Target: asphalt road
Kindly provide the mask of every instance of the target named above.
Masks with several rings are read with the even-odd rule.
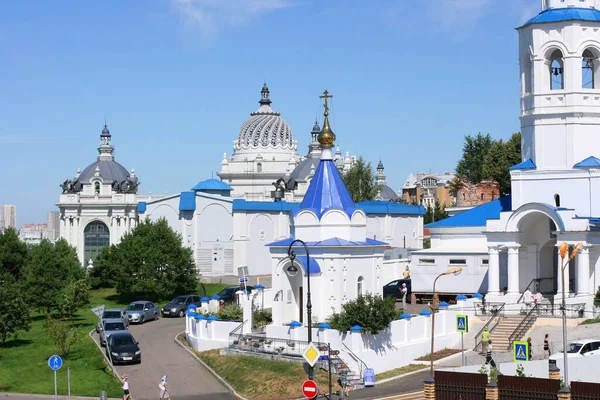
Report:
[[[130,324],[130,331],[139,344],[142,354],[142,363],[132,365],[117,365],[116,370],[120,375],[129,374],[129,385],[133,400],[139,400],[158,399],[160,390],[158,386],[163,375],[167,375],[172,398],[179,400],[197,400],[208,399],[223,400],[236,399],[213,375],[174,342],[175,336],[186,328],[184,318],[162,318],[156,321],[149,321],[142,325]],[[94,340],[98,341],[98,335],[94,334]]]
[[[350,398],[357,400],[372,400],[395,396],[407,393],[422,391],[424,387],[424,380],[430,375],[428,369],[426,369],[421,372],[409,376],[384,383],[371,388],[366,388],[350,392]]]

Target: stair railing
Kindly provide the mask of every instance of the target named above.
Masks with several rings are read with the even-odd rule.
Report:
[[[541,282],[545,280],[552,280],[555,278],[533,278],[526,287],[531,288],[533,283],[536,283],[535,287],[533,289],[532,294],[535,294],[536,290],[539,289],[540,285]],[[517,301],[517,303],[521,303],[523,299],[524,295],[524,293],[523,292]]]
[[[539,305],[535,304],[528,312],[520,323],[517,327],[509,337],[508,341],[509,345],[508,349],[510,349],[512,345],[513,341],[521,339],[523,336],[529,329],[537,319],[538,312],[537,312]]]
[[[351,349],[342,342],[342,344],[346,349],[350,356],[356,360],[358,362],[360,371],[359,370],[360,379],[362,380],[364,375],[364,371],[368,368],[366,363],[361,359],[354,353],[353,353]]]
[[[475,345],[473,350],[476,351],[481,344],[481,336],[484,330],[487,328],[489,332],[493,331],[493,330],[498,324],[501,320],[504,314],[505,303],[502,303],[500,307],[494,310],[496,312],[492,312],[492,316],[487,322],[475,336]]]

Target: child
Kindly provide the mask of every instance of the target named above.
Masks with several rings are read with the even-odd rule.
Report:
[[[124,393],[123,398],[123,400],[130,400],[131,396],[130,395],[128,380],[128,374],[124,374],[122,377],[123,383],[122,388]]]

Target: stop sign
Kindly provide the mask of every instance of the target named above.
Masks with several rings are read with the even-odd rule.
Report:
[[[305,397],[309,399],[317,398],[318,392],[317,386],[315,382],[311,380],[308,380],[303,383],[302,387],[302,391]]]

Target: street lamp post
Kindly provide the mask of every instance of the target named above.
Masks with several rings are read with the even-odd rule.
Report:
[[[295,276],[298,272],[298,268],[294,265],[294,261],[296,257],[296,252],[292,249],[295,243],[299,243],[303,245],[306,253],[306,264],[307,286],[307,304],[306,302],[308,325],[308,343],[312,343],[312,305],[311,301],[310,278],[310,257],[309,250],[305,242],[299,239],[295,239],[289,246],[288,251],[288,255],[292,263],[287,269],[290,276]],[[314,367],[309,365],[308,379],[313,381],[314,377]]]
[[[564,383],[566,388],[569,386],[568,373],[567,343],[566,314],[566,307],[565,288],[569,283],[565,283],[564,277],[565,275],[565,269],[569,264],[571,260],[575,257],[583,246],[581,242],[577,244],[566,261],[565,259],[570,246],[565,242],[562,242],[559,248],[561,257],[563,261],[563,264],[561,268],[562,296],[562,302],[561,306],[562,310],[563,344]]]
[[[434,373],[433,364],[434,342],[435,317],[436,308],[435,303],[436,290],[435,288],[437,280],[442,276],[451,274],[458,275],[462,271],[462,267],[457,267],[444,272],[438,275],[435,279],[433,285],[433,303],[431,307],[432,312],[431,321],[432,326],[431,327],[431,340],[430,363],[430,371],[431,379],[433,379]]]

